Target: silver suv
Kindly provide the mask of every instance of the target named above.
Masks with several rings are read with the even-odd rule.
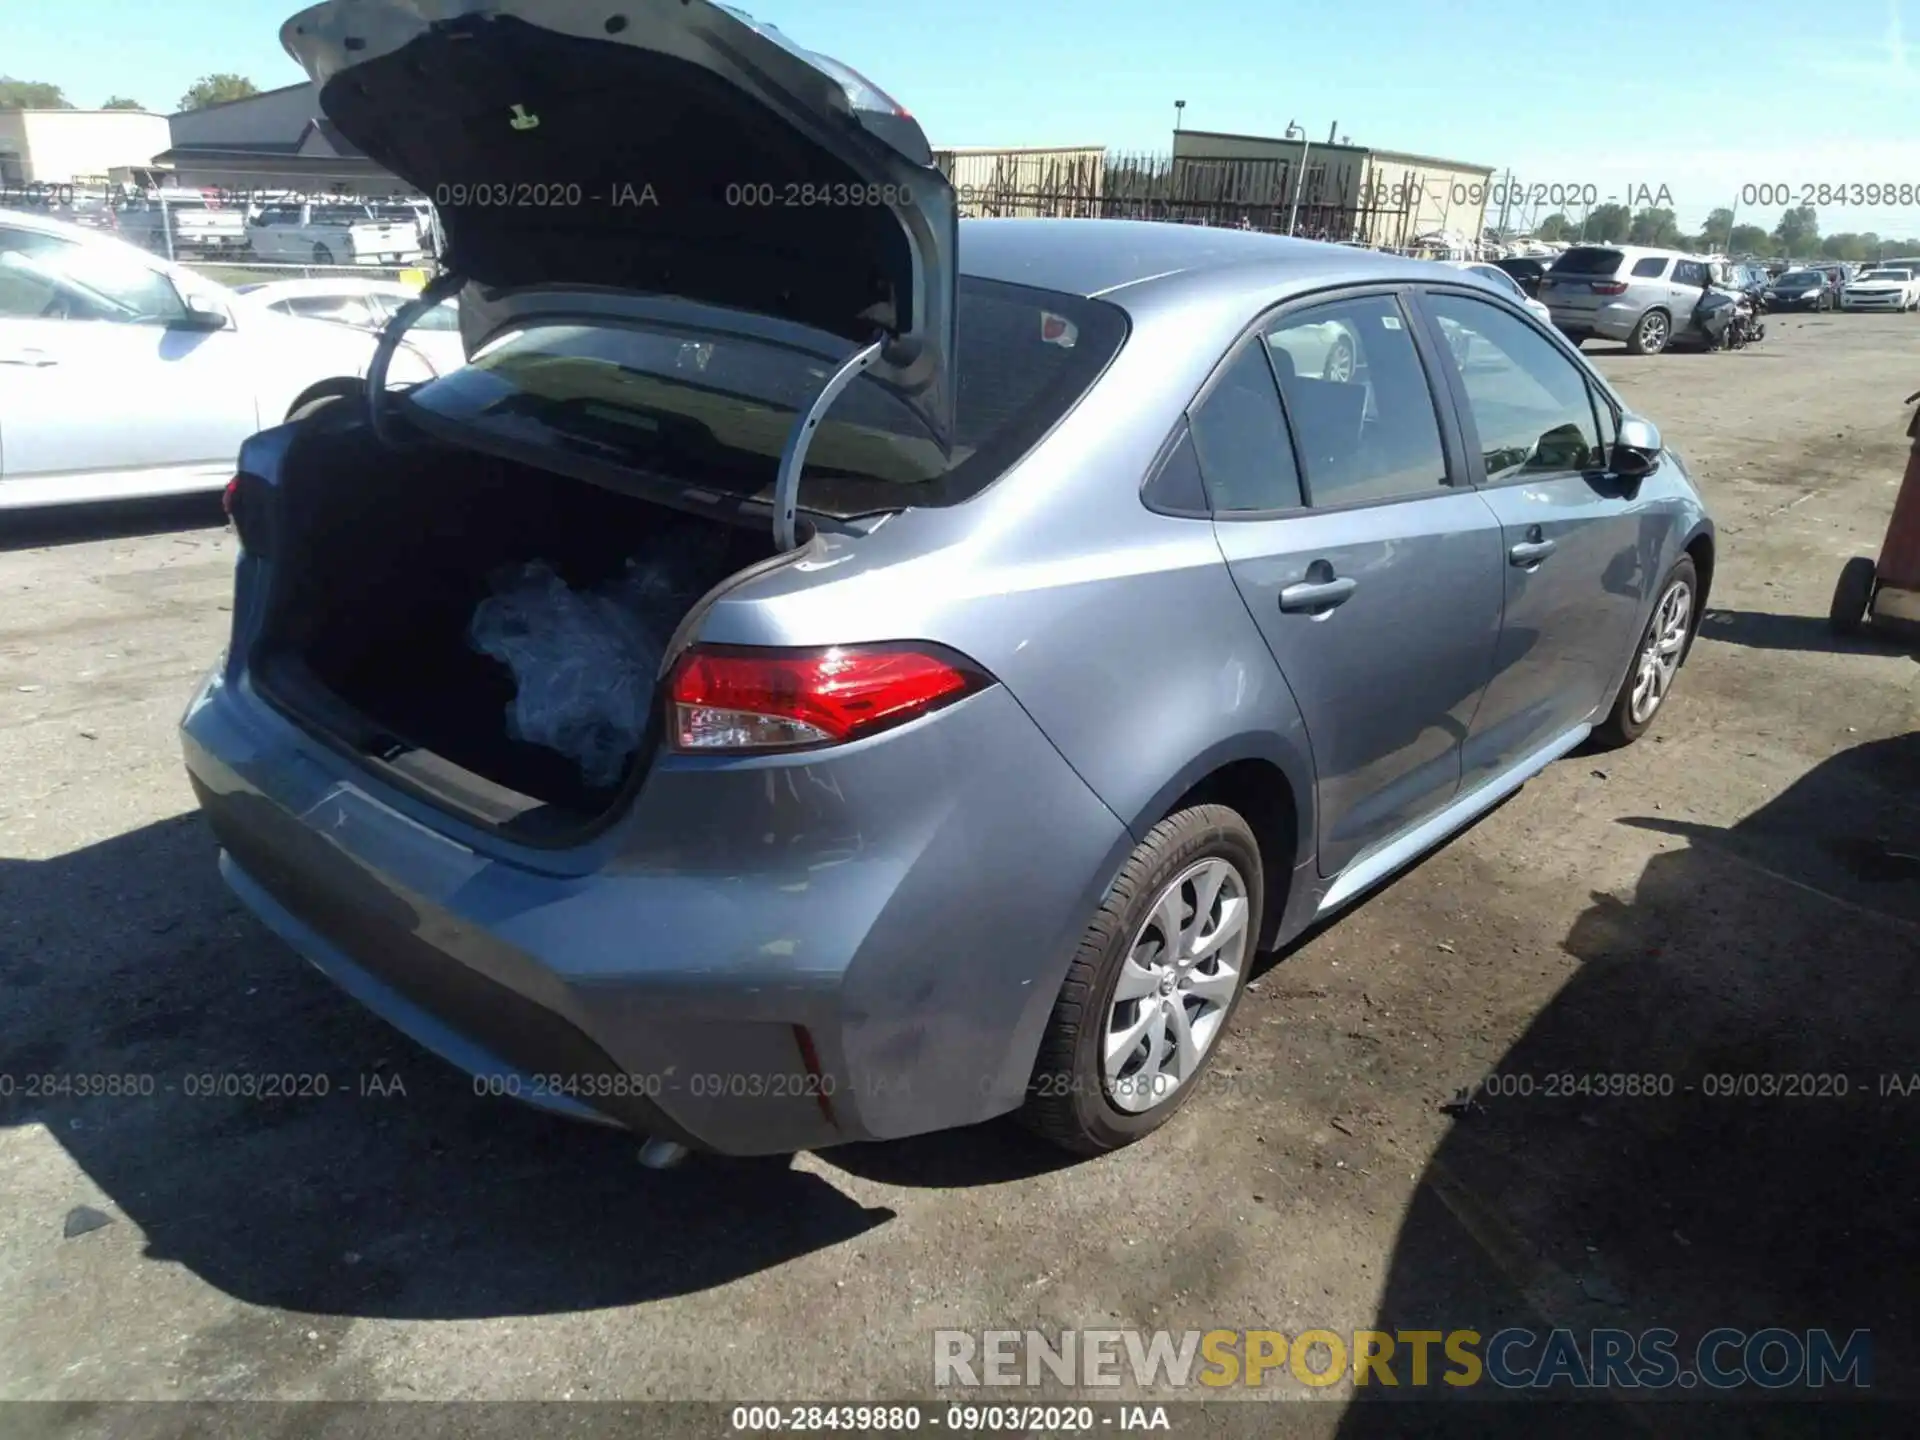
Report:
[[[1709,262],[1672,250],[1620,245],[1582,245],[1565,251],[1541,281],[1537,297],[1548,306],[1555,325],[1576,345],[1593,336],[1624,342],[1632,354],[1659,353],[1677,338],[1688,338],[1697,331],[1692,316],[1710,275]]]

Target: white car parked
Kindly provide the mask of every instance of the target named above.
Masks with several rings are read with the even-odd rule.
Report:
[[[131,498],[219,489],[231,478],[239,446],[251,435],[341,398],[361,395],[376,343],[364,332],[274,313],[189,270],[98,232],[36,216],[0,211],[0,509]],[[401,353],[389,368],[389,383],[406,384],[430,378],[430,368],[415,353]]]
[[[1901,312],[1920,309],[1920,272],[1904,266],[1896,267],[1883,264],[1863,271],[1844,287],[1841,296],[1841,310],[1876,310]]]
[[[377,215],[371,206],[354,201],[296,201],[263,206],[251,219],[248,228],[254,255],[262,260],[308,264],[407,264],[419,261],[424,254],[417,220],[414,216]]]
[[[255,283],[237,287],[236,293],[279,314],[342,324],[378,335],[401,306],[417,296],[417,291],[399,283],[343,276]],[[408,329],[401,344],[416,351],[436,373],[442,374],[465,365],[466,358],[459,328],[457,302],[449,298],[416,320]]]

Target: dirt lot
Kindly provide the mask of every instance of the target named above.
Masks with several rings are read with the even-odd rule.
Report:
[[[1920,316],[1785,319],[1754,351],[1635,360],[1608,346],[1588,350],[1691,460],[1722,526],[1721,562],[1700,643],[1655,734],[1627,753],[1565,760],[1496,813],[1264,972],[1225,1048],[1220,1090],[1133,1151],[1067,1165],[1005,1125],[882,1147],[646,1173],[628,1141],[491,1101],[337,993],[245,915],[223,890],[175,754],[177,711],[224,639],[232,545],[203,504],[126,517],[7,521],[0,581],[0,1075],[14,1077],[0,1123],[0,1398],[925,1398],[935,1327],[1498,1328],[1502,1323],[1872,1330],[1876,1392],[1916,1394],[1920,1097],[1882,1094],[1882,1075],[1920,1076],[1920,874],[1896,853],[1920,851],[1920,668],[1911,652],[1830,640],[1821,618],[1842,559],[1877,549],[1906,452],[1901,396],[1920,385]],[[1296,1419],[1318,1434],[1398,1433],[1392,1410],[1276,1380]],[[329,1096],[267,1102],[193,1096],[196,1074],[268,1070],[333,1076]],[[1719,1098],[1706,1077],[1734,1072],[1847,1077],[1846,1096]],[[1675,1077],[1665,1098],[1546,1098],[1550,1075],[1596,1071]],[[154,1076],[147,1098],[27,1097],[26,1077],[45,1072]],[[1452,1114],[1442,1104],[1493,1073],[1534,1089]],[[1601,1427],[1691,1433],[1672,1406],[1636,1406]],[[1804,1406],[1773,1427],[1814,1427]]]

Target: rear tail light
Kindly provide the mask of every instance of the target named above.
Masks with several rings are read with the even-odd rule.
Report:
[[[806,749],[863,738],[944,707],[991,684],[992,679],[966,659],[942,647],[920,644],[881,644],[803,650],[696,647],[680,659],[669,682],[673,749],[691,753],[758,753]]]
[[[1593,293],[1600,295],[1617,295],[1625,293],[1628,287],[1625,281],[1609,281],[1607,282],[1593,282],[1591,286]]]

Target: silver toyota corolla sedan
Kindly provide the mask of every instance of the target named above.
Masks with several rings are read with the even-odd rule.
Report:
[[[769,1153],[925,1132],[1014,1111],[1070,1149],[1098,1153],[1149,1133],[1194,1094],[1260,954],[1336,912],[1582,743],[1626,744],[1655,721],[1690,645],[1714,567],[1714,531],[1683,465],[1567,344],[1508,297],[1454,268],[1244,232],[1100,220],[956,222],[955,199],[911,116],[857,74],[705,0],[617,15],[573,0],[341,4],[299,14],[282,33],[350,140],[441,203],[450,272],[415,309],[458,291],[470,365],[369,408],[341,405],[248,442],[228,498],[242,544],[230,647],[183,717],[184,757],[234,889],[271,928],[363,1003],[497,1093],[642,1132],[667,1152]]]

